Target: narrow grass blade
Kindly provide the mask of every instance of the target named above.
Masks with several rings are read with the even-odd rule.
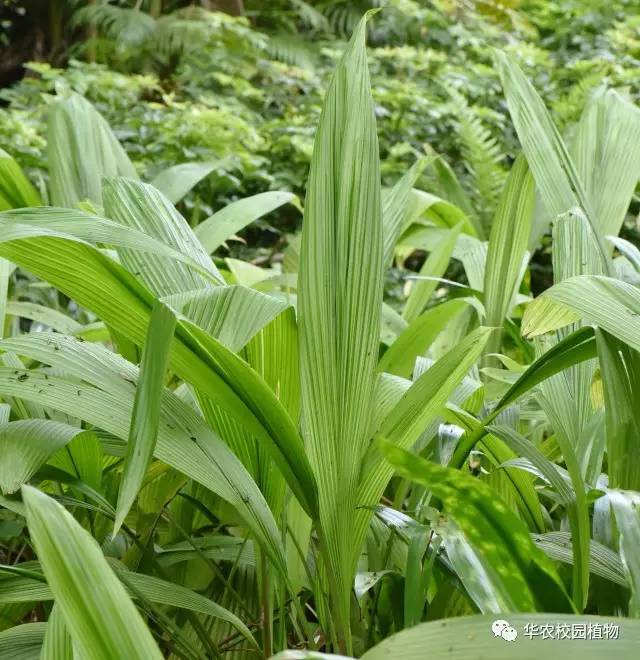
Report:
[[[137,384],[126,455],[124,461],[124,470],[119,492],[114,527],[115,536],[130,509],[141,486],[155,448],[160,420],[160,410],[164,385],[164,377],[169,359],[170,348],[175,329],[176,319],[175,313],[163,303],[157,301],[152,310],[140,368],[140,376]]]
[[[445,273],[452,255],[459,234],[463,225],[458,224],[449,231],[434,247],[419,272],[419,276],[433,278],[415,281],[412,289],[401,316],[410,323],[423,311],[436,288],[438,283],[436,278],[442,277]]]

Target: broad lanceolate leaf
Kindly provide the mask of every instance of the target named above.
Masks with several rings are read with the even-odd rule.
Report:
[[[75,207],[79,201],[88,199],[97,204],[102,203],[102,176],[118,176],[137,177],[134,167],[104,119],[90,103],[76,93],[66,98],[60,99],[51,105],[49,110],[47,152],[50,180],[50,192],[53,205],[65,207]]]
[[[29,529],[37,554],[70,634],[83,657],[110,660],[119,657],[146,660],[153,658],[160,660],[162,656],[147,627],[122,585],[109,566],[96,541],[64,508],[43,493],[31,487],[23,486],[22,491],[25,504]]]
[[[547,610],[551,607],[571,611],[570,602],[552,563],[533,543],[525,526],[486,483],[458,471],[427,461],[397,447],[386,440],[379,440],[378,445],[387,459],[400,475],[427,488],[443,503],[444,511],[453,518],[483,561],[483,567],[489,577],[499,588],[504,611],[526,611]]]
[[[296,426],[273,392],[245,362],[199,328],[185,320],[179,320],[176,327],[176,339],[172,346],[170,368],[226,410],[266,447],[284,474],[293,492],[310,514],[317,509],[315,481]],[[45,237],[12,240],[0,246],[0,253],[51,283],[82,305],[91,310],[113,329],[138,345],[143,345],[154,298],[137,280],[120,265],[89,245],[59,238]]]
[[[19,355],[24,355],[62,371],[68,378],[49,375],[39,370],[18,371],[27,378],[16,378],[15,369],[0,369],[0,391],[8,395],[34,401],[74,416],[79,415],[88,422],[124,440],[128,438],[138,370],[120,356],[99,345],[55,334],[39,333],[5,340],[1,348]],[[284,560],[279,533],[274,519],[261,493],[240,461],[192,408],[171,392],[165,389],[161,411],[162,418],[155,450],[156,457],[193,479],[232,504],[262,545],[270,551],[276,566],[284,571]]]
[[[176,322],[175,313],[163,303],[157,300],[152,309],[147,336],[143,349],[139,378],[136,390],[122,481],[118,495],[117,511],[114,529],[114,536],[123,522],[141,486],[155,448],[160,420],[160,410],[164,385],[164,377],[167,365]]]
[[[318,481],[321,526],[326,550],[327,571],[332,574],[338,593],[334,594],[337,619],[343,627],[348,620],[349,596],[355,570],[352,532],[360,461],[365,451],[372,408],[375,368],[381,319],[383,258],[378,142],[365,52],[366,17],[360,22],[337,68],[325,98],[321,119],[316,135],[308,185],[300,260],[299,287],[299,311],[302,412],[307,450]]]

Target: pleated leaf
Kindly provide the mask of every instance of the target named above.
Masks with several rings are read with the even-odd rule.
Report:
[[[17,491],[23,483],[27,482],[37,471],[53,454],[66,445],[76,436],[90,434],[79,428],[51,420],[37,419],[15,421],[0,425],[0,488],[4,494],[9,494]],[[19,371],[14,374],[14,378],[28,381],[28,375]]]
[[[107,176],[123,176],[138,178],[134,167],[102,116],[90,103],[78,94],[71,95],[57,100],[49,107],[47,150],[50,180],[50,194],[53,205],[71,208],[76,206],[78,202],[88,199],[99,206],[102,202],[102,177]]]
[[[128,438],[138,370],[120,356],[99,345],[61,336],[42,333],[13,338],[2,343],[2,348],[34,359],[64,371],[69,377],[50,376],[38,370],[18,372],[28,377],[18,380],[14,369],[0,369],[0,392],[39,403],[73,416],[80,416],[88,422],[124,440]],[[260,542],[271,554],[276,566],[283,570],[284,564],[279,533],[271,512],[251,476],[227,446],[203,421],[192,408],[172,393],[165,389],[161,411],[162,417],[155,449],[156,457],[201,484],[232,504]],[[84,380],[85,384],[79,384],[78,379]]]
[[[106,215],[121,225],[142,232],[182,254],[186,255],[211,276],[207,279],[184,264],[169,261],[161,256],[149,253],[143,254],[124,249],[118,249],[123,264],[141,280],[155,295],[164,296],[212,286],[212,281],[217,284],[225,284],[212,261],[191,230],[188,224],[169,200],[151,185],[120,177],[105,180],[103,184],[104,207]]]
[[[327,550],[327,571],[333,574],[337,588],[336,617],[345,625],[348,620],[349,595],[355,570],[353,560],[352,518],[355,507],[360,459],[365,450],[373,397],[374,377],[381,317],[383,257],[378,141],[365,52],[366,16],[358,25],[333,77],[325,98],[321,118],[316,134],[309,177],[301,246],[298,296],[302,409],[306,446],[317,479],[321,522]]]
[[[640,351],[640,291],[634,286],[609,277],[580,275],[557,283],[528,305],[523,320],[522,331],[525,336],[534,337],[563,327],[581,319],[600,327],[635,349]]]
[[[602,236],[618,234],[626,215],[640,175],[640,110],[614,90],[608,90],[594,95],[585,108],[580,119],[572,145],[572,152],[577,171],[584,186],[586,196],[593,210],[597,228]]]
[[[640,494],[633,491],[611,490],[606,493],[614,513],[619,534],[619,543],[621,556],[631,588],[631,599],[629,605],[629,616],[636,619],[640,617],[640,558],[638,554],[638,548],[640,544]]]
[[[109,566],[96,541],[64,508],[42,492],[24,485],[22,491],[28,526],[38,557],[70,634],[80,653],[84,657],[108,660],[124,656],[133,659],[163,658],[142,618],[120,582]]]
[[[486,322],[488,326],[501,327],[512,306],[519,287],[523,271],[523,261],[525,257],[531,229],[534,200],[534,185],[525,159],[521,156],[515,162],[509,175],[494,218],[492,222],[484,276],[485,309],[487,315]]]

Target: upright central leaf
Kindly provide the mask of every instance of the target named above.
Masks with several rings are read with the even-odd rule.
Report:
[[[318,481],[321,527],[326,568],[339,594],[339,617],[346,615],[352,576],[352,539],[359,465],[368,441],[382,302],[382,230],[378,144],[365,49],[365,22],[364,18],[358,26],[337,68],[327,93],[315,141],[308,186],[301,250],[299,282],[299,310],[303,424],[306,445]]]

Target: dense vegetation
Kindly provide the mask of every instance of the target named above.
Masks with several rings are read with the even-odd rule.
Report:
[[[12,66],[35,55],[25,76],[0,92],[0,373],[0,660],[38,658],[46,660],[251,657],[478,658],[631,658],[640,641],[640,253],[636,190],[640,172],[640,20],[638,2],[393,2],[376,14],[368,2],[180,3],[43,3],[11,1],[0,33]],[[525,634],[526,625],[551,628],[584,624],[607,634],[568,641]],[[519,633],[514,642],[491,631],[497,618]],[[20,18],[35,16],[31,42]]]

